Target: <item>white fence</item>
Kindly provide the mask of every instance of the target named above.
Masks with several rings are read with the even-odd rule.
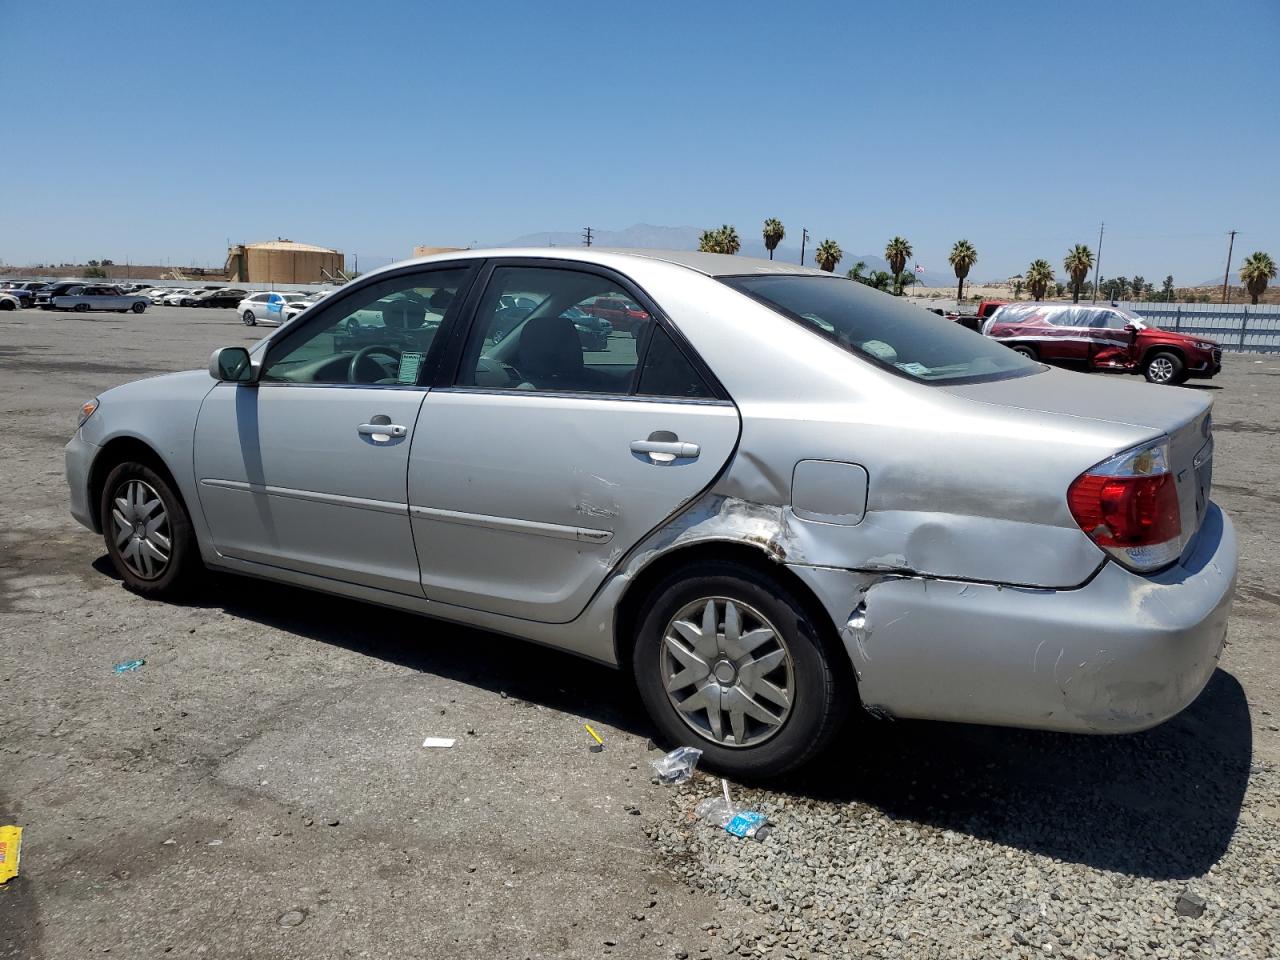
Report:
[[[1206,304],[1151,302],[1117,302],[1118,306],[1131,310],[1163,329],[1205,337],[1219,343],[1224,350],[1234,352],[1280,352],[1280,305]]]

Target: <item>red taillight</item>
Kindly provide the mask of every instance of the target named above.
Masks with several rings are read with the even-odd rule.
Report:
[[[1067,493],[1067,503],[1073,518],[1091,539],[1127,566],[1144,571],[1155,569],[1176,559],[1181,549],[1181,517],[1176,482],[1169,471],[1167,446],[1164,440],[1120,454],[1092,468],[1072,482]]]
[[[1179,508],[1176,486],[1171,475],[1117,477],[1086,473],[1073,482],[1068,491],[1068,504],[1073,516],[1084,531],[1100,546],[1130,547],[1160,544],[1179,537],[1181,532]]]

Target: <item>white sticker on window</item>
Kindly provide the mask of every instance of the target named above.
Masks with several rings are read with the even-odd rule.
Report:
[[[397,383],[413,385],[417,383],[419,374],[424,358],[424,354],[417,352],[404,352],[401,357],[397,375]]]

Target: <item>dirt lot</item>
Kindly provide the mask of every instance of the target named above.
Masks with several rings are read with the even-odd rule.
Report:
[[[0,313],[0,407],[4,414],[0,600],[0,822],[25,826],[21,876],[0,889],[0,958],[83,958],[87,956],[323,957],[1042,956],[1275,956],[1280,908],[1280,695],[1275,626],[1280,619],[1280,358],[1230,355],[1213,391],[1216,425],[1215,496],[1239,526],[1243,565],[1229,648],[1206,692],[1185,714],[1146,735],[1101,739],[918,723],[859,724],[812,770],[773,791],[744,791],[773,813],[778,829],[765,843],[743,843],[687,819],[694,802],[719,788],[706,776],[676,791],[649,782],[648,724],[624,680],[612,671],[502,638],[266,583],[218,577],[189,605],[152,604],[127,593],[113,577],[100,542],[68,517],[61,459],[80,402],[109,386],[153,373],[203,366],[212,347],[257,339],[230,311],[156,308],[141,316]],[[1206,899],[1203,916],[1179,916],[1174,903],[1185,889]],[[427,735],[457,737],[453,750],[423,750]],[[584,721],[602,733],[608,749],[590,754]],[[113,664],[145,658],[140,671],[115,675]]]

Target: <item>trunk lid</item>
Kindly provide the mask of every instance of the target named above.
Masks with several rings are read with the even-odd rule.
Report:
[[[1146,428],[1152,439],[1164,433],[1169,439],[1170,468],[1176,483],[1179,500],[1183,553],[1191,542],[1204,517],[1211,491],[1213,447],[1210,398],[1193,389],[1125,382],[1107,374],[1082,374],[1051,368],[1040,374],[1007,380],[942,387],[950,393],[974,401],[1006,407]]]

